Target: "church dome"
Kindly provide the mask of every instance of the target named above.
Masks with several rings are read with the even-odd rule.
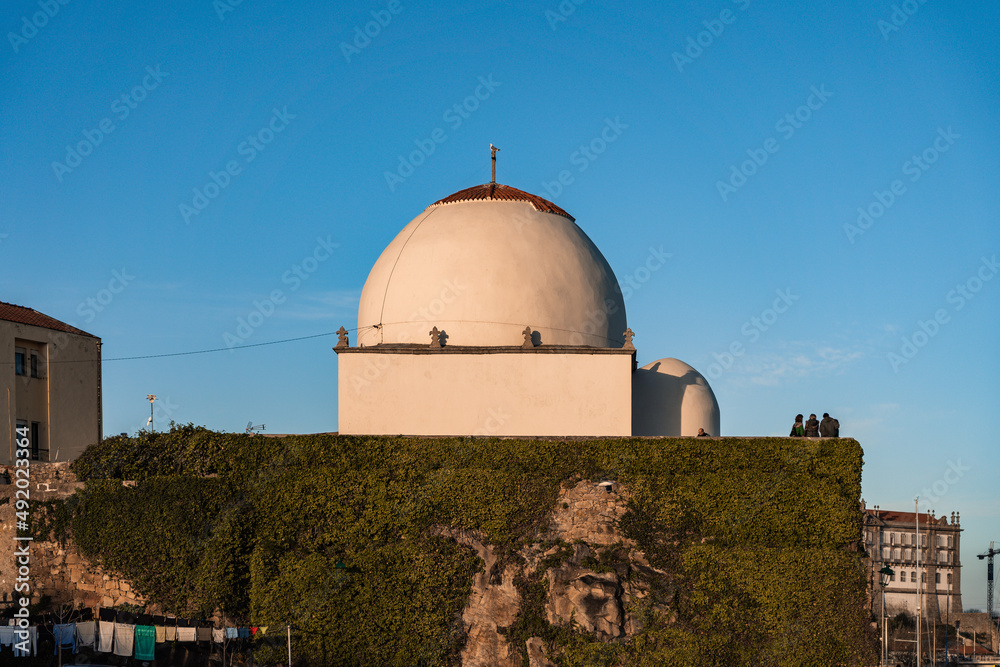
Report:
[[[463,190],[430,205],[397,235],[374,264],[362,291],[358,319],[360,345],[429,343],[432,326],[443,332],[445,345],[517,346],[524,342],[522,331],[527,326],[537,333],[535,344],[622,347],[627,326],[624,302],[616,277],[603,255],[567,212],[541,197],[504,185],[491,183]]]
[[[632,434],[636,436],[696,436],[700,427],[713,436],[720,436],[720,409],[714,393],[706,379],[694,368],[678,359],[666,358],[650,363],[634,372],[632,378]]]

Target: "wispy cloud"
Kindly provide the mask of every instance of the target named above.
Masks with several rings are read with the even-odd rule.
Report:
[[[328,291],[303,294],[296,302],[289,301],[275,316],[284,319],[304,320],[308,321],[351,318],[355,318],[360,298],[360,290],[332,290]]]
[[[771,350],[747,356],[730,374],[730,381],[738,385],[767,386],[776,386],[788,381],[795,381],[808,378],[818,378],[841,374],[853,363],[867,355],[865,346],[837,346],[824,342],[791,341],[781,343]]]

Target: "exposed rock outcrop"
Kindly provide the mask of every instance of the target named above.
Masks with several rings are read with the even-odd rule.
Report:
[[[648,577],[666,574],[652,568],[633,542],[623,537],[617,524],[627,509],[628,492],[615,482],[610,490],[588,481],[582,481],[561,490],[554,509],[547,522],[547,529],[537,542],[521,549],[518,560],[500,568],[493,548],[480,533],[437,527],[433,532],[473,548],[483,561],[484,569],[474,577],[471,596],[462,617],[467,637],[461,656],[463,667],[520,667],[525,650],[531,667],[554,667],[542,637],[527,638],[523,649],[512,644],[506,632],[517,620],[522,601],[514,580],[542,576],[547,584],[544,614],[551,626],[571,626],[578,631],[593,633],[602,641],[613,641],[629,637],[642,630],[642,625],[632,612],[632,605],[649,594]],[[600,550],[613,550],[618,556],[613,566],[599,563]]]
[[[501,632],[515,622],[520,606],[520,596],[514,584],[517,569],[509,566],[498,572],[497,559],[492,546],[485,544],[485,538],[479,532],[438,527],[432,532],[454,539],[459,543],[473,548],[484,563],[484,569],[474,576],[470,598],[463,612],[462,618],[467,638],[461,654],[463,667],[521,667],[521,656],[507,641]]]

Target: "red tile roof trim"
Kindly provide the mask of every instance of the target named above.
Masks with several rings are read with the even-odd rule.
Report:
[[[888,522],[915,523],[916,514],[913,512],[904,512],[888,510],[875,510],[871,508],[867,508],[865,512],[870,515]],[[931,523],[939,524],[943,523],[947,524],[947,520],[945,516],[937,517],[933,517],[928,513],[920,513],[920,522],[922,526]]]
[[[527,202],[539,211],[563,216],[575,222],[574,218],[565,211],[548,200],[512,187],[495,183],[487,183],[462,190],[440,200],[430,206],[435,206],[459,202],[493,200],[498,201],[516,201]]]
[[[0,320],[14,322],[59,331],[96,338],[96,336],[36,311],[32,309],[0,301]]]

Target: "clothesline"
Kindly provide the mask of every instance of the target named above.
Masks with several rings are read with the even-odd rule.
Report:
[[[96,651],[144,660],[155,660],[155,644],[169,642],[212,642],[222,644],[229,640],[245,640],[267,633],[268,626],[214,628],[211,624],[184,619],[132,614],[101,608],[97,620],[84,620],[66,623],[36,624],[25,628],[17,627],[12,619],[7,626],[0,626],[0,652],[7,646],[12,646],[15,657],[37,656],[38,630],[40,626],[51,633],[55,643],[54,655],[62,648],[71,648],[75,655],[82,648],[91,648]],[[159,624],[149,624],[122,622],[128,618],[161,621]]]

